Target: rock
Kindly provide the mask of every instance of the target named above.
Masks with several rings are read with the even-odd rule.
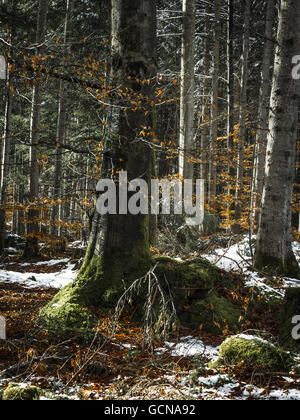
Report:
[[[210,364],[210,367],[216,368],[222,366],[236,365],[242,362],[252,367],[258,367],[263,370],[270,371],[289,372],[293,364],[293,360],[289,353],[277,347],[271,343],[256,337],[242,335],[238,335],[229,338],[223,342],[220,348],[219,357],[217,361]]]
[[[187,307],[183,310],[178,309],[178,315],[180,320],[183,325],[195,328],[202,326],[202,330],[208,333],[216,335],[222,334],[222,331],[228,328],[229,331],[236,332],[239,327],[239,320],[241,316],[241,310],[223,296],[218,296],[215,291],[211,291],[205,299],[196,301],[191,307]]]
[[[41,396],[42,392],[40,388],[35,386],[26,386],[21,384],[15,383],[10,383],[3,393],[3,400],[39,400],[40,396]]]
[[[178,319],[183,326],[197,329],[201,326],[203,331],[217,335],[222,334],[223,330],[226,329],[234,333],[240,327],[239,320],[242,314],[240,305],[223,296],[221,291],[224,287],[228,290],[236,290],[239,284],[240,279],[229,274],[203,259],[199,258],[182,263],[166,257],[162,257],[155,259],[159,264],[156,269],[156,274],[167,295],[169,287],[172,291],[172,295]]]
[[[290,288],[286,290],[286,291],[280,315],[280,345],[286,349],[300,352],[300,338],[298,339],[293,338],[293,329],[295,328],[295,324],[292,323],[294,316],[300,316],[300,288]],[[299,334],[299,328],[298,331]]]

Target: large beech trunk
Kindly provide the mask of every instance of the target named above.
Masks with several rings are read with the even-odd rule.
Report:
[[[153,156],[151,145],[145,142],[141,133],[144,127],[152,127],[152,112],[156,71],[155,57],[156,47],[156,5],[152,0],[112,0],[111,85],[117,88],[110,98],[111,111],[109,137],[104,154],[102,178],[117,178],[120,170],[127,171],[128,181],[139,178],[149,183],[151,177]],[[102,308],[114,307],[125,288],[129,287],[134,280],[146,274],[151,266],[151,258],[149,248],[149,215],[109,214],[101,217],[97,212],[94,217],[88,248],[83,266],[74,284],[64,289],[42,311],[40,319],[46,321],[49,328],[58,329],[62,332],[88,327],[93,315],[86,309],[92,305]],[[117,182],[117,200],[120,196]],[[141,106],[137,105],[139,101],[143,102]],[[131,97],[126,96],[129,91]]]
[[[266,163],[265,182],[263,193],[256,252],[256,266],[266,268],[273,272],[300,278],[300,270],[291,247],[292,235],[291,223],[293,182],[295,174],[297,134],[298,115],[300,92],[300,82],[292,78],[292,58],[300,52],[300,32],[294,29],[300,27],[300,10],[298,0],[282,0],[281,4],[278,34],[278,44],[276,50],[269,120],[269,128]]]

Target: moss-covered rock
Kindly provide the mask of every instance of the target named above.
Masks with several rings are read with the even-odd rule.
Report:
[[[159,257],[154,260],[155,263],[159,263],[156,272],[159,278],[166,278],[171,286],[176,290],[180,290],[180,287],[185,288],[194,288],[194,290],[208,290],[219,286],[229,288],[229,289],[234,288],[237,284],[237,278],[232,276],[226,272],[213,265],[207,260],[200,258],[193,259],[186,262],[182,262],[166,257]]]
[[[235,332],[239,326],[239,319],[241,315],[241,308],[230,300],[223,296],[220,292],[224,287],[233,290],[238,286],[239,279],[232,276],[203,259],[199,258],[183,263],[167,258],[159,258],[155,260],[159,263],[156,273],[163,287],[169,286],[172,291],[174,302],[179,320],[182,325],[191,328],[199,328],[201,325],[204,331],[214,334],[220,334],[226,328],[233,332]]]
[[[243,362],[250,366],[259,368],[268,371],[282,371],[287,372],[292,368],[293,361],[290,354],[268,342],[257,337],[243,336],[233,336],[223,342],[220,348],[219,357],[217,361],[209,365],[215,368],[226,365],[234,365]]]
[[[241,316],[241,310],[230,301],[223,296],[219,296],[212,290],[205,299],[198,300],[189,307],[178,307],[177,313],[182,324],[191,328],[198,328],[201,326],[203,331],[216,335],[222,334],[225,329],[235,333],[240,325],[239,320]]]
[[[279,336],[281,346],[287,349],[299,352],[300,350],[300,339],[293,338],[293,330],[296,326],[292,321],[295,316],[300,315],[300,288],[290,288],[286,290],[286,291],[280,314],[280,331]]]
[[[21,384],[16,383],[12,383],[8,385],[3,394],[3,400],[38,400],[42,394],[42,392],[40,388],[35,386],[28,386]]]

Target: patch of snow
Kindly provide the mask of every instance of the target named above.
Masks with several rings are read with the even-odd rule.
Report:
[[[175,343],[167,342],[165,343],[166,347],[156,349],[156,353],[163,353],[168,352],[174,357],[184,357],[201,356],[206,357],[209,359],[213,359],[218,356],[219,348],[215,348],[210,346],[206,346],[202,341],[196,338],[189,336],[180,339],[180,343]]]
[[[251,251],[249,243],[249,237],[245,235],[240,242],[226,248],[219,248],[210,254],[204,254],[201,256],[213,264],[226,271],[242,272],[246,279],[245,287],[258,287],[261,291],[262,295],[271,295],[279,297],[284,297],[284,290],[277,290],[265,284],[264,279],[259,276],[258,273],[252,271],[251,266],[252,264]],[[300,242],[293,242],[292,247],[297,260],[300,264]],[[283,288],[289,286],[295,286],[295,283],[300,283],[298,279],[285,278],[283,281]],[[255,241],[255,235],[251,238]]]
[[[258,341],[265,344],[272,345],[273,347],[273,344],[257,336],[243,334],[239,334],[233,337],[238,338],[239,338],[251,341]],[[232,338],[231,336],[224,341],[226,342]]]
[[[68,263],[67,267],[63,270],[57,273],[33,273],[22,273],[4,270],[0,270],[0,283],[17,283],[22,285],[28,288],[36,288],[40,287],[55,288],[59,289],[73,282],[77,275],[77,271],[74,271],[75,264]]]
[[[19,265],[23,267],[34,265],[37,266],[54,266],[60,264],[64,264],[69,262],[69,259],[67,258],[65,259],[55,259],[47,261],[38,262],[33,264],[31,263],[25,263]]]

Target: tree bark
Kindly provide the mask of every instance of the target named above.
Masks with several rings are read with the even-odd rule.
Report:
[[[114,110],[110,120],[111,129],[104,156],[102,177],[114,179],[120,170],[126,170],[130,181],[137,178],[150,182],[151,175],[152,149],[147,143],[141,141],[140,133],[143,126],[149,127],[152,123],[151,112],[145,112],[144,106],[150,106],[154,96],[154,85],[156,78],[156,4],[151,0],[112,0],[112,30],[111,45],[112,67],[112,83],[124,92],[131,92],[129,101],[117,95],[111,97],[111,106]],[[129,287],[134,280],[147,273],[151,265],[151,258],[149,248],[149,216],[142,214],[128,214],[128,210],[121,214],[107,214],[101,217],[97,212],[94,216],[92,230],[84,263],[78,276],[73,285],[62,290],[42,312],[41,317],[48,325],[57,330],[61,325],[63,330],[81,328],[87,324],[91,314],[87,308],[92,305],[102,308],[110,308],[115,306],[125,287]],[[132,107],[132,102],[142,97],[151,102],[140,107]],[[117,204],[119,200],[120,191],[117,184]],[[132,193],[128,193],[129,200]]]
[[[64,143],[65,135],[65,130],[67,106],[66,93],[66,85],[64,81],[60,81],[59,92],[58,117],[57,126],[55,160],[54,185],[53,188],[53,198],[55,202],[52,208],[51,221],[51,235],[56,236],[60,234],[60,230],[57,224],[59,216],[59,209],[60,205],[56,202],[59,200],[61,193],[62,162],[62,148],[59,146]],[[71,22],[73,7],[73,0],[67,0],[67,5],[64,34],[64,56],[71,54],[70,44],[68,44],[70,39]]]
[[[1,202],[0,211],[0,254],[3,253],[6,235],[6,210],[5,208],[7,204],[7,185],[8,181],[7,178],[9,170],[8,169],[9,157],[11,145],[10,130],[12,107],[12,93],[10,87],[9,76],[9,72],[7,71],[8,78],[7,83],[7,89],[5,109],[4,126],[4,130],[2,144],[1,168],[0,187],[0,198]]]
[[[255,263],[257,267],[262,267],[270,271],[300,278],[300,270],[293,253],[291,244],[292,238],[291,220],[293,183],[295,174],[298,114],[300,94],[300,85],[298,80],[294,80],[292,76],[292,58],[300,53],[300,33],[298,29],[300,25],[300,10],[298,0],[282,0],[281,4],[274,69],[269,120],[269,127],[266,162],[265,180],[256,249]]]
[[[255,226],[258,224],[259,214],[259,208],[262,195],[264,180],[264,175],[266,155],[266,150],[268,131],[268,117],[270,109],[270,93],[271,71],[272,62],[274,62],[273,55],[274,51],[273,30],[275,19],[275,13],[274,0],[268,0],[267,5],[266,23],[265,32],[265,41],[263,61],[261,75],[262,79],[261,84],[259,100],[258,119],[258,127],[256,135],[255,157],[253,173],[252,203],[251,206],[252,214],[254,218],[253,222]]]
[[[36,80],[33,90],[30,135],[30,142],[32,145],[30,148],[30,190],[29,195],[30,207],[28,212],[27,233],[27,239],[23,257],[28,258],[37,256],[39,252],[38,245],[39,224],[38,226],[39,211],[36,209],[39,190],[39,181],[40,169],[38,161],[39,153],[40,128],[41,106],[41,84],[39,80]],[[44,49],[45,35],[46,31],[48,7],[48,0],[40,0],[39,4],[37,28],[36,39],[36,55],[41,54]]]
[[[242,199],[244,183],[244,150],[246,143],[246,129],[247,107],[248,72],[249,62],[249,45],[250,31],[251,5],[250,0],[246,0],[244,22],[243,45],[243,53],[240,97],[239,120],[239,136],[238,151],[237,174],[237,178],[235,202],[235,223],[232,228],[233,233],[239,234],[241,230],[240,219],[242,215]]]
[[[195,89],[194,70],[195,65],[194,61],[195,47],[195,10],[196,12],[195,0],[183,0],[183,30],[182,45],[181,68],[181,85],[180,120],[180,128],[179,145],[180,149],[179,160],[179,174],[186,179],[193,179],[193,166],[192,158],[194,146],[194,116],[195,112],[194,107],[194,93]]]
[[[219,99],[220,55],[220,42],[221,26],[220,22],[221,10],[221,0],[215,0],[214,39],[215,43],[214,48],[214,64],[213,68],[212,89],[213,93],[212,94],[211,125],[211,133],[210,148],[211,152],[210,157],[210,167],[209,176],[210,180],[209,185],[209,194],[210,198],[211,206],[214,207],[214,201],[216,197],[217,187],[217,155],[216,157],[217,151],[218,125],[219,107]]]
[[[210,6],[208,5],[206,6],[205,29],[205,41],[204,72],[204,76],[205,76],[203,88],[202,122],[201,150],[201,171],[200,169],[201,177],[205,183],[205,197],[208,198],[208,190],[209,162],[209,145],[210,123],[210,103],[209,99],[210,89],[210,67],[211,63],[210,54],[210,48],[211,44],[210,35],[211,26],[210,19]]]

